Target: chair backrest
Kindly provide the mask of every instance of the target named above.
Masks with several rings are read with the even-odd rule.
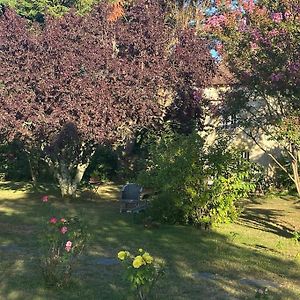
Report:
[[[130,183],[123,186],[122,191],[121,200],[131,199],[134,200],[140,200],[141,192],[142,192],[142,188],[140,185],[132,183]]]

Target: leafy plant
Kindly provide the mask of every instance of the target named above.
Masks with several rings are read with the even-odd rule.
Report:
[[[255,188],[255,180],[252,179],[252,175],[255,171],[254,164],[241,158],[241,153],[237,150],[228,148],[228,141],[221,139],[210,147],[206,147],[202,138],[196,133],[185,135],[168,133],[164,136],[151,148],[146,170],[140,173],[139,182],[143,185],[152,189],[158,193],[152,202],[152,214],[164,222],[191,224],[208,227],[213,223],[229,222],[237,218],[239,211],[236,206],[237,201],[248,196]]]
[[[146,300],[149,296],[157,282],[164,273],[164,270],[161,264],[156,264],[153,257],[147,252],[140,248],[135,255],[130,254],[130,252],[122,250],[117,254],[119,261],[120,259],[124,268],[124,274],[125,278],[130,284],[131,290],[133,290],[136,296],[140,300]]]
[[[300,232],[296,231],[293,231],[292,233],[293,237],[291,238],[296,242],[294,243],[298,243],[300,240]]]
[[[53,217],[48,220],[43,236],[41,238],[41,247],[43,252],[41,260],[42,273],[47,286],[52,286],[63,287],[69,284],[72,273],[72,269],[78,258],[81,254],[85,246],[88,236],[86,229],[82,222],[78,217],[62,218]],[[43,196],[43,202],[47,202],[49,200],[45,201]]]

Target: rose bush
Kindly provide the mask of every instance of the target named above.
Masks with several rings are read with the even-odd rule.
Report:
[[[160,264],[155,263],[154,258],[147,252],[140,248],[134,256],[130,252],[123,250],[118,253],[118,258],[122,263],[125,271],[124,275],[126,280],[130,283],[131,290],[134,292],[138,299],[143,300],[147,299],[158,280],[164,273],[163,266]]]
[[[87,231],[82,221],[78,217],[64,218],[60,218],[53,216],[47,221],[44,233],[41,239],[41,247],[42,251],[41,264],[43,275],[46,285],[51,286],[63,287],[69,284],[72,272],[72,268],[83,250],[88,236]]]

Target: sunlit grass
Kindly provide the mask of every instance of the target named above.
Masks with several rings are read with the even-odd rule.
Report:
[[[64,201],[50,187],[40,187],[38,192],[30,186],[14,185],[12,190],[8,184],[0,185],[0,299],[126,299],[125,292],[126,291],[119,266],[103,266],[94,262],[100,257],[113,258],[120,249],[134,250],[141,247],[146,249],[158,259],[165,262],[167,268],[165,277],[159,284],[155,292],[157,299],[239,299],[254,299],[255,288],[243,284],[239,281],[244,278],[269,280],[281,286],[271,291],[271,299],[300,299],[300,275],[299,244],[292,240],[288,232],[299,224],[295,220],[290,224],[289,216],[300,218],[298,207],[295,199],[261,199],[247,205],[245,211],[245,217],[240,219],[237,224],[222,225],[208,232],[185,226],[173,226],[163,225],[157,229],[144,229],[143,224],[135,224],[132,216],[119,214],[118,187],[110,185],[104,186],[99,190],[99,196],[87,192],[83,193],[81,198],[71,201]],[[77,214],[85,219],[89,226],[91,238],[81,263],[75,271],[74,284],[67,290],[50,290],[44,288],[39,266],[38,256],[39,250],[37,239],[42,224],[52,215],[64,217]],[[204,280],[194,275],[200,272],[207,272],[218,275],[217,280]],[[250,222],[247,218],[247,212],[251,218],[255,211],[263,212],[265,208],[269,215],[258,213],[258,217]],[[41,203],[41,196],[46,192],[51,195],[49,203]]]

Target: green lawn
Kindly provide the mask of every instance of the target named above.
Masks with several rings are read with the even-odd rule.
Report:
[[[273,197],[266,199],[261,198],[246,204],[244,214],[236,224],[223,225],[208,232],[185,226],[170,226],[164,225],[157,229],[145,229],[141,224],[134,224],[131,216],[120,214],[117,198],[118,187],[112,185],[104,186],[98,196],[91,197],[87,192],[79,200],[62,201],[52,189],[40,188],[39,192],[23,184],[0,183],[0,299],[18,299],[22,300],[49,299],[125,299],[125,285],[122,278],[120,265],[105,266],[97,264],[98,258],[113,258],[120,249],[134,250],[141,247],[147,250],[157,258],[164,261],[167,267],[166,275],[155,290],[155,299],[165,300],[170,299],[254,299],[256,288],[244,283],[242,279],[268,280],[279,286],[270,289],[270,299],[300,299],[300,243],[296,243],[289,232],[296,230],[300,231],[300,205],[294,197]],[[87,221],[92,238],[87,247],[82,262],[75,271],[74,282],[70,288],[63,290],[45,289],[39,268],[37,237],[44,221],[53,214],[65,217],[72,215],[79,215]],[[217,274],[215,280],[200,278],[194,275],[203,272]],[[50,195],[50,203],[41,203],[40,196],[46,193]]]

